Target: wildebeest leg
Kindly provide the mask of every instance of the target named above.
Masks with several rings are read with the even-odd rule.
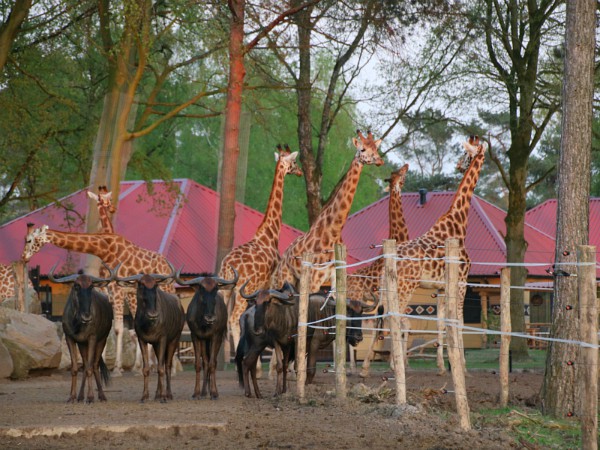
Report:
[[[65,336],[66,341],[69,351],[71,358],[71,388],[69,398],[67,399],[67,403],[74,403],[76,396],[76,390],[78,369],[77,354],[78,350],[74,340],[68,336]]]
[[[242,363],[243,371],[243,377],[245,392],[245,397],[252,397],[250,386],[250,382],[249,377],[252,377],[252,382],[254,387],[254,391],[257,398],[262,398],[259,387],[258,388],[256,369],[256,363],[260,356],[260,352],[250,352],[244,358]]]
[[[318,350],[319,344],[318,342],[319,340],[317,336],[314,336],[310,343],[310,347],[308,352],[307,367],[307,373],[306,384],[311,384],[313,380],[316,373],[316,358]]]
[[[179,344],[179,337],[168,343],[166,354],[165,368],[166,382],[166,398],[172,401],[173,397],[171,387],[171,381],[173,361],[174,355],[176,351]]]
[[[224,337],[224,333],[217,333],[211,341],[210,349],[209,364],[209,368],[210,390],[211,399],[214,400],[218,398],[218,391],[216,381],[216,370],[218,354]]]
[[[287,392],[287,378],[289,363],[291,348],[292,347],[288,345],[283,353],[283,365],[282,369],[283,385],[283,393]]]
[[[192,398],[195,399],[200,399],[200,374],[202,367],[202,358],[201,347],[203,343],[198,339],[194,336],[192,336],[193,345],[194,349],[195,361],[195,366],[196,376],[194,392]]]
[[[92,379],[94,372],[94,368],[95,358],[94,358],[96,346],[96,336],[91,336],[88,341],[85,345],[86,349],[86,356],[84,362],[84,380],[87,385],[87,396],[86,403],[94,403],[94,393],[93,388]],[[82,389],[80,395],[81,397],[83,393],[83,382],[82,384]]]
[[[83,373],[81,385],[77,399],[78,402],[83,402],[84,398],[85,387],[88,381],[88,373],[87,371],[89,363],[89,352],[90,354],[88,343],[78,343],[79,350],[81,354],[83,369]]]
[[[283,353],[280,345],[275,341],[274,351],[276,358],[277,382],[275,395],[279,395],[283,393]]]
[[[155,395],[155,400],[160,400],[161,404],[166,402],[166,397],[164,389],[165,366],[166,344],[166,337],[162,337],[159,342],[153,345],[156,356],[158,361],[158,365],[157,369],[158,377],[157,387]]]
[[[104,348],[106,344],[106,337],[100,341],[96,343],[94,351],[93,367],[94,375],[96,382],[98,394],[98,399],[102,402],[107,400],[103,390],[101,376],[99,366],[100,368],[100,361],[102,357],[102,353]],[[108,371],[105,375],[108,376]]]
[[[143,393],[142,397],[140,401],[145,402],[149,397],[149,392],[148,388],[150,368],[148,362],[148,348],[145,342],[138,336],[138,341],[142,356],[142,371],[144,379],[144,386]]]
[[[202,364],[204,368],[203,381],[202,386],[201,397],[206,397],[207,393],[207,389],[209,376],[209,354],[208,356],[209,349],[208,349],[210,341],[202,340],[200,346],[201,350]]]

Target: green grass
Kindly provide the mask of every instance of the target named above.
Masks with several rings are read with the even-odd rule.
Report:
[[[507,428],[517,441],[529,444],[528,448],[560,449],[581,448],[581,428],[580,423],[577,419],[566,420],[554,419],[543,415],[537,411],[514,408],[499,409],[481,410],[476,414],[475,421],[479,423],[491,424]]]

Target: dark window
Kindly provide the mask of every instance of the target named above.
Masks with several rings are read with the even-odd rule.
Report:
[[[471,287],[468,287],[465,297],[464,306],[464,323],[466,324],[481,323],[481,300],[480,295],[472,290]]]

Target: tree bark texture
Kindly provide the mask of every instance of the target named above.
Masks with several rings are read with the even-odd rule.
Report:
[[[589,209],[593,85],[595,38],[596,3],[591,0],[568,0],[567,7],[565,76],[562,94],[563,102],[562,134],[558,173],[558,197],[555,269],[571,274],[576,274],[576,250],[578,245],[586,245],[589,241]],[[574,344],[550,343],[548,349],[542,395],[544,413],[560,418],[571,414],[580,415],[583,387],[579,382],[580,370],[580,347]],[[556,276],[554,290],[552,337],[575,341],[580,340],[578,321],[579,302],[576,277]]]
[[[0,72],[2,71],[8,59],[12,45],[22,24],[28,16],[30,8],[31,8],[32,0],[16,0],[10,12],[6,21],[0,25]]]
[[[217,245],[217,254],[215,271],[219,270],[222,260],[233,247],[234,237],[236,185],[237,167],[239,156],[239,128],[241,113],[243,86],[245,76],[244,55],[244,28],[245,0],[230,0],[228,3],[231,14],[230,27],[229,60],[230,64],[227,97],[225,113],[223,165],[220,192],[219,215]]]
[[[313,224],[321,210],[322,204],[321,199],[322,167],[317,163],[313,148],[313,130],[311,120],[311,94],[312,90],[311,81],[311,35],[312,27],[311,18],[312,6],[299,12],[296,16],[296,22],[298,29],[299,55],[299,73],[297,81],[298,133],[299,142],[300,160],[302,164],[306,186],[307,200],[307,207],[309,226]]]

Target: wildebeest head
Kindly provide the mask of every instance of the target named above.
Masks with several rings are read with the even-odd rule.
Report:
[[[358,345],[363,340],[362,329],[362,318],[364,313],[373,311],[377,307],[378,303],[376,300],[373,304],[368,304],[360,300],[346,299],[346,314],[347,318],[346,329],[346,341],[349,345],[354,346]],[[338,300],[327,300],[335,309],[336,301]]]
[[[57,283],[73,283],[68,299],[72,306],[76,317],[83,323],[87,323],[91,321],[92,317],[91,312],[91,307],[93,295],[93,290],[95,287],[100,288],[105,286],[114,279],[119,268],[120,264],[113,270],[106,266],[110,274],[109,278],[100,278],[85,274],[81,270],[79,274],[74,274],[59,278],[54,277],[54,272],[58,263],[56,263],[51,269],[48,276],[51,281]]]
[[[155,274],[146,274],[142,273],[127,277],[114,277],[120,286],[128,286],[133,284],[137,284],[136,288],[137,310],[151,320],[156,320],[159,315],[157,304],[158,288],[160,284],[171,282],[175,275],[175,270],[170,262],[171,274],[167,275]],[[138,314],[136,310],[136,315]]]
[[[255,304],[254,329],[252,332],[258,335],[265,333],[265,315],[270,305],[275,304],[283,306],[292,306],[296,304],[293,299],[296,292],[292,285],[286,282],[281,289],[260,289],[251,294],[245,294],[245,288],[249,280],[244,283],[240,289],[240,296]]]
[[[223,298],[219,290],[236,284],[239,278],[239,274],[233,266],[230,266],[234,274],[234,278],[230,280],[219,277],[213,274],[206,272],[195,278],[190,280],[185,280],[181,279],[181,267],[177,272],[175,278],[180,285],[192,286],[195,292],[194,296],[194,300],[198,301],[202,316],[201,320],[207,325],[211,325],[217,320],[216,309],[218,298]]]

